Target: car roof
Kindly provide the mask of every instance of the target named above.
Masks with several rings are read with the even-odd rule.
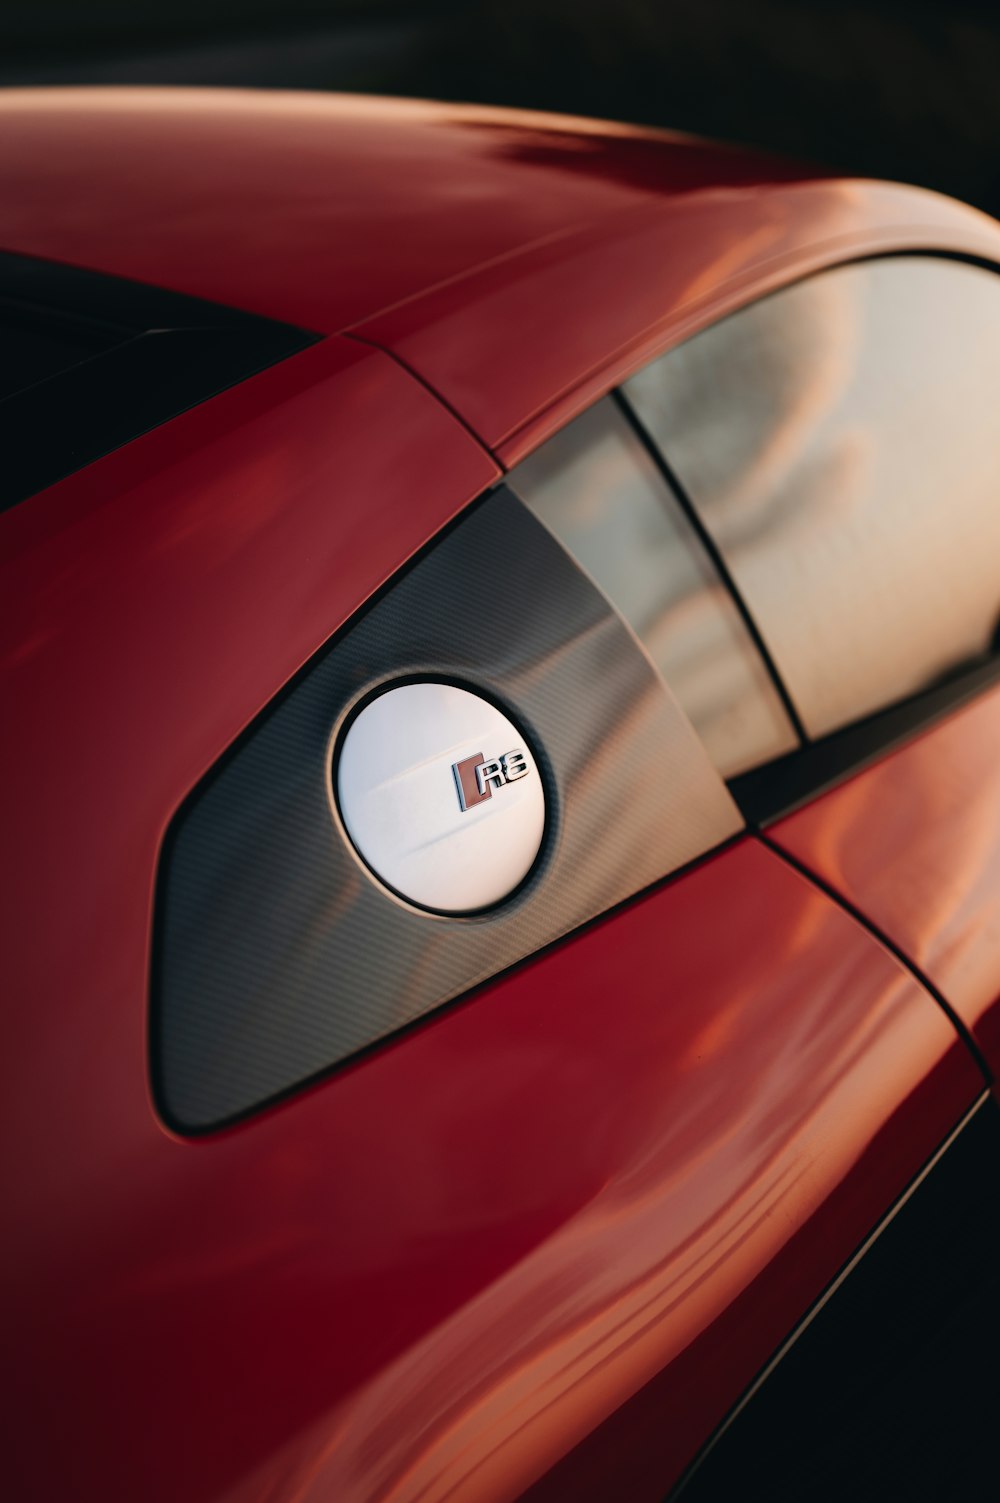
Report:
[[[106,88],[11,90],[0,95],[0,249],[55,260],[153,284],[328,335],[347,332],[389,351],[436,392],[504,463],[510,463],[640,363],[748,298],[840,258],[928,247],[1000,258],[1000,234],[988,218],[924,190],[847,179],[743,150],[635,127],[490,108],[278,91]]]
[[[0,245],[146,281],[330,335],[504,257],[643,211],[707,184],[741,184],[800,175],[800,169],[685,138],[562,117],[411,101],[250,90],[104,89],[7,90],[0,100],[5,148],[0,174]]]

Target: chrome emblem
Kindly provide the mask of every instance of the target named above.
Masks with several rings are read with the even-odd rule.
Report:
[[[498,759],[487,761],[481,752],[452,765],[461,808],[464,812],[492,797],[494,788],[501,789],[507,784],[526,776],[530,770],[523,750],[513,750],[504,754]]]

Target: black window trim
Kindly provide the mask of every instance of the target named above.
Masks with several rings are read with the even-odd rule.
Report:
[[[961,666],[952,673],[920,692],[728,781],[728,788],[751,830],[765,828],[877,761],[1000,683],[1000,654],[994,654]]]

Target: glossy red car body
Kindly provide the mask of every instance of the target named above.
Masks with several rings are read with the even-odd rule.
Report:
[[[1000,261],[1000,231],[981,216],[920,191],[839,179],[674,137],[494,111],[273,95],[9,92],[1,102],[0,247],[131,278],[302,325],[326,338],[76,473],[2,517],[6,1042],[5,1101],[6,1479],[17,1498],[388,1500],[662,1497],[778,1345],[984,1090],[979,1065],[920,976],[939,988],[997,1069],[1000,943],[983,917],[998,884],[1000,767],[996,757],[998,690],[776,828],[773,849],[751,834],[383,1047],[250,1121],[190,1142],[159,1120],[148,1083],[147,1004],[154,883],[163,832],[190,790],[284,683],[396,569],[514,461],[649,357],[764,290],[853,255],[928,247]],[[849,901],[868,925],[781,857],[782,849]],[[942,801],[932,833],[909,816],[927,798]],[[960,818],[954,791],[970,781],[978,799]]]

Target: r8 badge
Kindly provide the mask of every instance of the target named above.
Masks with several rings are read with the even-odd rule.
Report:
[[[367,871],[396,896],[425,909],[452,914],[473,912],[497,904],[519,886],[531,869],[541,848],[546,816],[544,785],[529,747],[514,723],[491,702],[468,690],[436,681],[393,686],[368,702],[350,724],[340,747],[334,778],[336,806],[349,841]]]
[[[459,800],[463,812],[483,802],[492,796],[493,787],[501,788],[527,775],[530,770],[525,752],[521,750],[513,750],[502,755],[499,759],[487,761],[481,752],[452,765],[458,790]]]

